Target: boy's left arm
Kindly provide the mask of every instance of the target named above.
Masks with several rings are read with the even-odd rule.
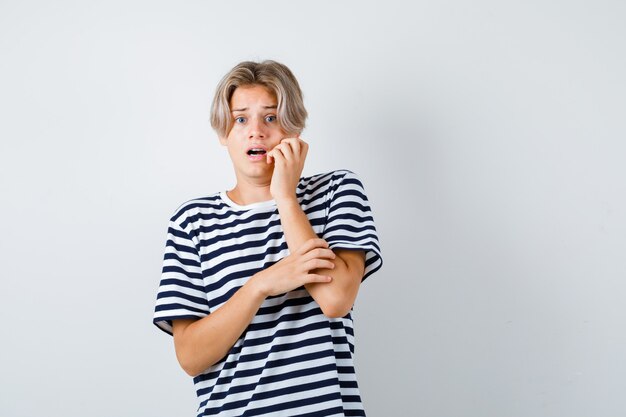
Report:
[[[311,273],[331,276],[333,279],[327,283],[314,283],[304,284],[307,290],[320,306],[324,314],[329,317],[343,317],[349,313],[355,301],[364,272],[365,254],[364,250],[334,249],[336,257],[329,260],[336,266],[331,269],[322,268],[314,269]],[[309,239],[318,238],[295,196],[277,200],[278,209],[285,236],[290,253],[292,253]]]
[[[271,181],[270,191],[276,201],[285,237],[290,253],[294,253],[297,249],[309,239],[318,238],[307,217],[300,206],[296,196],[296,188],[303,169],[308,149],[308,144],[298,137],[285,138],[268,153],[266,159],[267,164],[274,162],[274,170]],[[365,252],[360,250],[334,249],[335,259],[328,259],[336,266],[331,269],[322,268],[312,269],[310,273],[332,276],[332,281],[324,283],[314,283],[304,284],[307,290],[320,306],[324,314],[329,317],[343,317],[349,313],[355,301],[364,272],[365,258]]]

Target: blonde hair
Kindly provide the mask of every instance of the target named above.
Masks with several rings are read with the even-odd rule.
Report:
[[[230,104],[231,98],[236,88],[244,86],[259,85],[266,87],[277,96],[277,120],[282,129],[287,133],[292,134],[299,133],[305,128],[305,121],[308,115],[303,103],[303,96],[297,80],[287,66],[272,60],[265,60],[259,63],[251,61],[245,61],[238,64],[225,75],[217,86],[210,112],[210,122],[220,138],[227,137],[233,125]]]

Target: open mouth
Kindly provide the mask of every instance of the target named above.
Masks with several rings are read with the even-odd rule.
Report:
[[[254,149],[250,149],[247,153],[247,154],[252,156],[259,155],[265,155],[266,153],[267,152],[263,149],[258,148]]]

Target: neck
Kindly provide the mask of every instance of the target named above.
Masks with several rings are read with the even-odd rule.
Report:
[[[252,184],[245,182],[238,182],[236,186],[231,190],[227,192],[228,197],[237,204],[241,205],[245,205],[272,200],[273,198],[270,192],[270,183]]]

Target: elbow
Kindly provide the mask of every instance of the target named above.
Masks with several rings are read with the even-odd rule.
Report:
[[[177,351],[177,358],[180,366],[189,376],[194,377],[195,377],[201,373],[202,372],[198,369],[196,365],[185,356]]]
[[[175,323],[173,337],[174,335],[174,345],[176,357],[179,364],[183,371],[192,377],[196,377],[202,373],[216,362],[214,359],[215,355],[205,355],[211,351],[202,349],[205,354],[204,357],[198,350],[197,343],[195,337],[194,328],[192,325],[193,321]]]
[[[201,372],[203,371],[193,370],[185,370],[185,371],[190,377],[194,378],[203,373]]]
[[[190,361],[184,362],[179,359],[179,363],[184,372],[193,378],[203,373],[207,368],[208,367],[202,367],[198,364]]]
[[[176,354],[180,367],[190,376],[194,378],[204,372],[212,366],[219,362],[224,355],[213,354],[207,357],[201,358],[196,354],[198,353],[192,351],[182,352],[177,349]]]
[[[196,377],[205,371],[208,367],[204,366],[199,362],[197,357],[190,352],[180,348],[176,349],[176,356],[179,364],[185,373],[192,377]]]
[[[331,318],[340,318],[344,317],[348,315],[352,309],[352,305],[348,305],[347,303],[342,300],[334,300],[331,302],[327,302],[320,306],[322,312],[326,317]]]
[[[347,316],[352,309],[355,298],[347,291],[343,291],[339,288],[323,293],[318,294],[316,299],[324,315],[329,318],[341,318]]]
[[[202,372],[200,371],[199,371],[195,368],[191,366],[187,365],[183,365],[181,362],[181,367],[185,372],[187,374],[191,377],[194,378],[200,374]]]

